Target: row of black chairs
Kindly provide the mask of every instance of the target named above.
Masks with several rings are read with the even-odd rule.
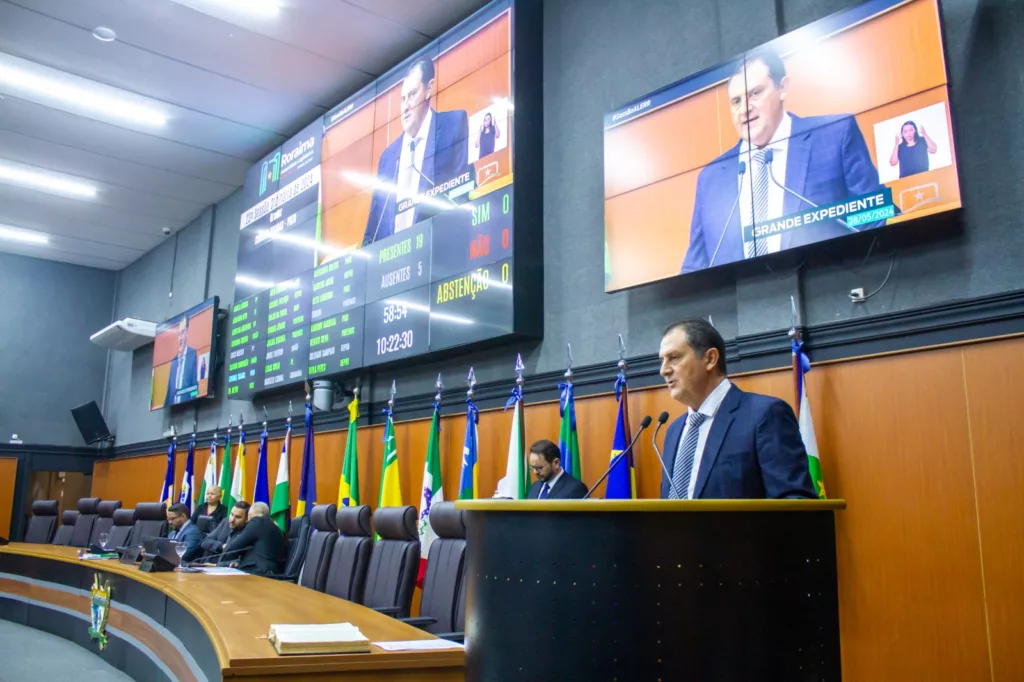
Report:
[[[32,503],[32,514],[25,535],[25,542],[80,547],[99,546],[99,537],[106,532],[108,536],[106,547],[135,546],[143,537],[152,536],[161,537],[167,535],[166,505],[159,503],[141,503],[134,509],[121,509],[121,501],[104,501],[99,498],[81,498],[77,504],[77,510],[65,510],[61,516],[61,526],[57,525],[58,502],[54,500],[39,500]]]
[[[465,525],[462,513],[450,502],[440,502],[431,507],[429,522],[437,537],[430,546],[424,578],[419,617],[409,618],[413,594],[420,568],[421,550],[418,531],[416,507],[410,506],[378,508],[371,516],[369,506],[337,507],[333,505],[317,505],[311,512],[312,531],[298,584],[361,604],[413,624],[439,636],[461,641],[465,617]]]

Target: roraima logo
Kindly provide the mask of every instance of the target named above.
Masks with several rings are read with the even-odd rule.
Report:
[[[266,193],[268,181],[276,183],[279,178],[281,159],[281,155],[279,151],[268,160],[263,162],[261,169],[261,175],[259,193],[261,197]]]
[[[313,136],[303,141],[296,148],[284,155],[281,159],[281,165],[286,166],[306,153],[312,150],[315,144]]]

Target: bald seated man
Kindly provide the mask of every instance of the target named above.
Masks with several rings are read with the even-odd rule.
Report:
[[[281,572],[286,556],[286,544],[284,535],[270,517],[270,510],[267,504],[257,501],[248,508],[248,520],[241,532],[232,535],[225,547],[225,553],[237,553],[223,558],[231,565],[248,573],[259,575],[277,574]]]
[[[213,486],[206,489],[204,504],[198,505],[191,518],[191,522],[198,527],[198,520],[200,516],[210,516],[212,520],[210,528],[214,529],[218,527],[223,520],[227,517],[228,510],[222,502],[223,492],[219,486]]]

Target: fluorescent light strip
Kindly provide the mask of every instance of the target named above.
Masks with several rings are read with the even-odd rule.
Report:
[[[334,258],[351,255],[366,259],[372,258],[369,254],[358,249],[346,248],[341,248],[325,243],[319,243],[312,239],[283,232],[277,232],[270,230],[261,230],[256,233],[256,243],[268,240],[284,242],[307,248]]]
[[[236,283],[256,288],[262,290],[273,288],[274,283],[245,275],[239,274],[235,278]]]
[[[391,305],[404,307],[421,312],[427,312],[431,318],[438,320],[470,325],[475,324],[475,320],[466,317],[431,311],[430,307],[415,303],[399,299],[391,299],[387,302]]]
[[[4,240],[21,242],[33,244],[49,244],[49,237],[45,234],[31,230],[27,230],[5,225],[0,225],[0,239]]]
[[[74,197],[93,198],[97,195],[97,190],[94,186],[66,179],[61,176],[28,166],[16,165],[0,160],[0,182],[5,182],[43,191],[69,195]]]
[[[41,97],[61,100],[76,108],[83,108],[94,111],[106,117],[154,126],[164,126],[167,122],[167,117],[157,110],[133,103],[130,98],[114,97],[70,84],[54,78],[50,78],[8,65],[0,64],[0,82],[29,92]]]
[[[198,10],[204,6],[224,7],[248,13],[270,17],[274,17],[279,13],[280,9],[279,5],[275,2],[271,0],[174,0],[174,1]]]

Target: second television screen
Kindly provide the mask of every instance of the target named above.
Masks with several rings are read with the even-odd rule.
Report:
[[[605,198],[606,290],[611,291],[760,256],[961,207],[937,0],[871,0],[778,38],[731,61],[685,79],[609,113],[605,120]]]

